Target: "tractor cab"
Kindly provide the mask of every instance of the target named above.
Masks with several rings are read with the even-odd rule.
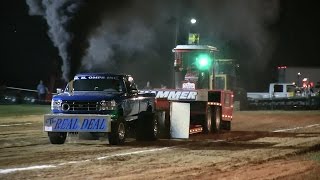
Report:
[[[212,46],[204,45],[178,45],[172,50],[175,56],[174,64],[175,76],[175,89],[188,89],[190,90],[201,89],[214,90],[214,70],[216,65],[215,60],[215,53],[218,49]]]

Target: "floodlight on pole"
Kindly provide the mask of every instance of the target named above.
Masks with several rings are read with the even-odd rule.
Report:
[[[198,21],[194,18],[193,18],[190,20],[191,24],[194,24]]]

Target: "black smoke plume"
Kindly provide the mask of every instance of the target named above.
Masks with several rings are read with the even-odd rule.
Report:
[[[79,10],[83,2],[84,1],[78,0],[71,0],[67,1],[63,0],[41,0],[43,1],[35,0],[26,0],[29,7],[29,15],[37,15],[41,16],[46,20],[49,27],[48,34],[54,45],[54,46],[58,48],[60,57],[61,57],[63,62],[62,65],[63,78],[67,81],[70,79],[70,70],[71,58],[68,49],[72,42],[73,38],[73,34],[69,30],[71,21],[73,17]]]

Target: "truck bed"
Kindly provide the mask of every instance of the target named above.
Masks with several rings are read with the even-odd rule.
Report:
[[[248,92],[247,94],[247,98],[256,99],[266,99],[270,98],[270,94],[267,92]]]

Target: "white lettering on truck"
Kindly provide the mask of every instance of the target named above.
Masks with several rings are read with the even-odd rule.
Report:
[[[172,91],[169,93],[169,96],[167,98],[171,100],[179,100],[180,98],[181,92],[177,91],[178,92]]]
[[[152,93],[156,94],[156,98],[167,98],[169,100],[196,100],[197,94],[199,94],[195,91],[161,91],[147,90],[143,90],[139,92],[146,93]]]
[[[153,91],[151,92],[156,94],[156,98],[167,98],[168,96],[170,91],[161,91],[155,92],[157,91]]]

